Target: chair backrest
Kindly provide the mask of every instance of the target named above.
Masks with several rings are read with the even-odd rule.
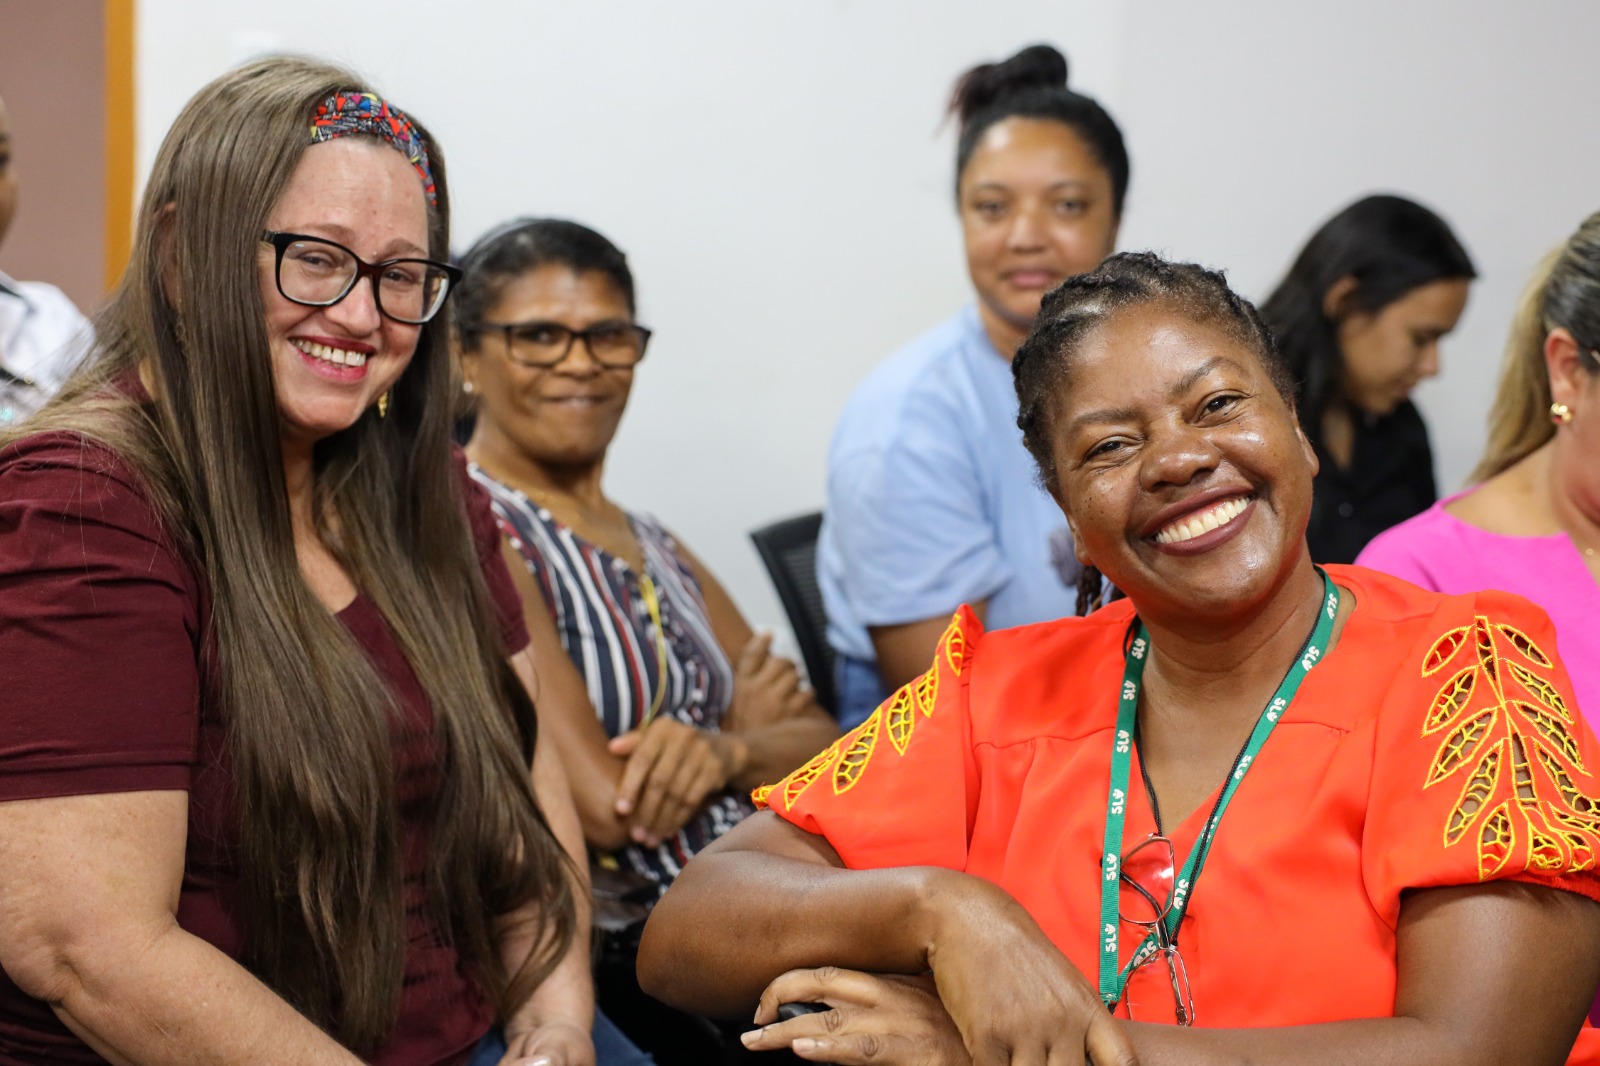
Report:
[[[776,522],[751,532],[750,536],[767,569],[792,628],[817,700],[831,715],[837,711],[834,677],[835,654],[827,639],[827,621],[816,573],[816,548],[822,515],[816,512]]]

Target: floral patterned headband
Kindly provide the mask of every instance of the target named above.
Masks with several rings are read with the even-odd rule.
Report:
[[[329,97],[319,104],[314,115],[311,132],[311,144],[320,143],[348,135],[367,135],[380,137],[403,153],[420,175],[430,205],[437,206],[437,194],[425,143],[410,118],[375,94],[360,92],[339,92]]]

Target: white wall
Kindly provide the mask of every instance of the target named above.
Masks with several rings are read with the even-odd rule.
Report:
[[[1455,485],[1474,461],[1509,307],[1532,262],[1600,203],[1593,41],[1600,40],[1600,7],[1578,0],[1495,5],[1444,0],[1342,0],[1337,6],[1241,0],[990,0],[982,5],[945,0],[456,0],[349,6],[299,0],[221,6],[213,0],[142,0],[138,6],[141,172],[183,101],[228,65],[265,49],[311,52],[353,65],[432,127],[450,158],[460,248],[497,221],[521,213],[566,215],[595,225],[628,251],[640,281],[641,319],[658,331],[608,471],[615,497],[661,516],[721,576],[754,621],[776,626],[783,618],[745,533],[759,524],[821,505],[826,441],[843,398],[876,361],[968,298],[951,201],[951,132],[938,126],[951,79],[968,64],[1047,39],[1068,51],[1075,85],[1100,96],[1127,130],[1135,171],[1123,246],[1155,247],[1229,268],[1246,293],[1263,295],[1315,224],[1357,195],[1380,188],[1418,195],[1454,221],[1483,272],[1459,336],[1446,343],[1445,379],[1424,389],[1445,485]]]
[[[1580,0],[1341,0],[1336,4],[1268,3],[1261,0],[1201,0],[1195,3],[1129,3],[1124,95],[1119,112],[1136,166],[1125,246],[1150,245],[1226,267],[1242,291],[1258,299],[1270,291],[1310,232],[1336,210],[1366,192],[1395,191],[1431,205],[1451,222],[1480,270],[1462,324],[1442,347],[1442,375],[1418,391],[1432,431],[1441,491],[1455,492],[1476,462],[1513,306],[1536,261],[1600,205],[1600,96],[1595,87],[1595,44],[1600,41],[1600,6]]]

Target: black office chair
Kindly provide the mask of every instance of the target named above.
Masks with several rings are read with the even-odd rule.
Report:
[[[753,531],[750,536],[766,567],[791,625],[818,703],[832,715],[838,710],[834,680],[835,653],[827,641],[827,621],[816,573],[816,545],[823,515],[819,512],[779,521]]]

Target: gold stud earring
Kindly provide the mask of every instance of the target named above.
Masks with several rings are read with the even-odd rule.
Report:
[[[377,404],[378,413],[380,420],[386,418],[390,400],[390,393],[387,389],[378,399]]]
[[[1566,403],[1551,403],[1549,410],[1550,418],[1553,423],[1560,425],[1570,423],[1574,417],[1571,408]]]

